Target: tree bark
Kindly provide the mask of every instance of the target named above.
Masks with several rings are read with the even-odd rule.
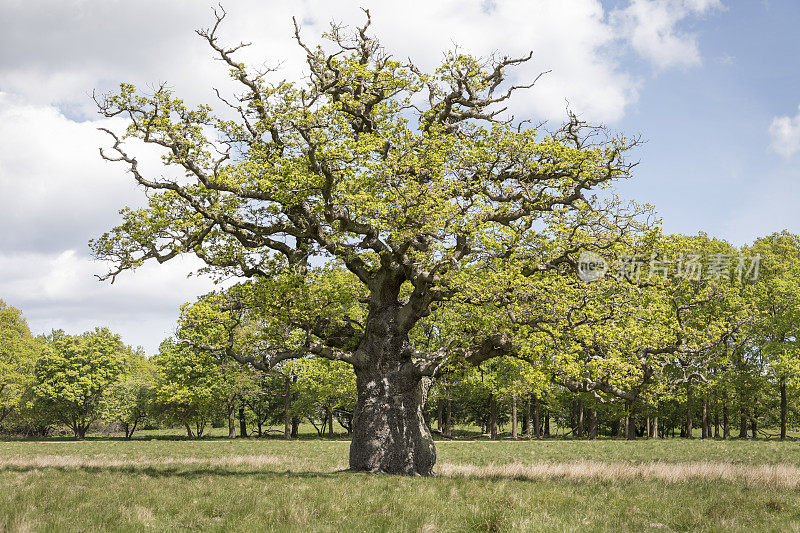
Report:
[[[583,438],[584,412],[583,401],[579,398],[577,403],[576,416],[576,431],[575,436],[578,438]]]
[[[540,402],[538,396],[534,394],[533,401],[533,436],[538,439],[541,437],[541,431],[540,408]]]
[[[350,449],[350,470],[412,475],[432,475],[436,457],[435,443],[423,419],[423,408],[431,380],[416,374],[411,358],[414,350],[398,320],[399,304],[382,302],[373,300],[370,304],[363,338],[355,354],[357,362],[354,366],[356,376],[357,400],[353,416],[353,432]],[[400,290],[398,282],[395,292]]]
[[[187,438],[190,440],[194,438],[194,434],[193,433],[191,427],[187,422],[185,425],[185,427],[187,431]]]
[[[787,434],[788,403],[787,398],[787,388],[785,378],[782,376],[780,383],[780,427],[781,425],[780,434],[780,439],[785,441]]]
[[[655,439],[659,437],[658,428],[659,423],[659,419],[658,415],[657,415],[653,417],[653,418],[651,430],[652,431],[651,436]]]
[[[589,409],[589,424],[588,437],[593,440],[598,437],[598,424],[597,413],[596,409]]]
[[[750,420],[752,437],[753,439],[757,439],[757,422],[754,416]]]

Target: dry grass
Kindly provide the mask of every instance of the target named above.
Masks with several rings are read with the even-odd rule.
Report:
[[[800,487],[800,466],[784,464],[758,465],[737,464],[717,462],[690,462],[676,463],[656,462],[637,464],[588,461],[560,463],[543,462],[528,464],[517,463],[503,464],[494,464],[482,466],[450,464],[440,464],[437,468],[437,474],[448,477],[512,479],[523,480],[558,479],[581,481],[622,481],[635,479],[654,480],[671,483],[677,483],[696,480],[709,481],[726,481],[742,483],[748,486],[755,486],[794,489]]]
[[[165,467],[198,466],[210,468],[228,468],[247,467],[259,470],[301,470],[311,472],[330,472],[329,468],[321,467],[303,459],[274,455],[235,455],[216,457],[143,457],[121,458],[108,455],[83,456],[77,455],[45,455],[8,457],[0,459],[0,470],[7,468],[117,468],[154,468]],[[347,468],[342,464],[339,470]]]
[[[753,465],[718,462],[661,462],[633,463],[591,461],[516,463],[482,465],[442,463],[436,466],[438,476],[454,478],[534,480],[561,479],[571,481],[623,481],[636,479],[675,483],[690,481],[725,481],[741,483],[747,486],[792,489],[800,488],[800,466],[789,464],[767,464]],[[321,473],[343,470],[347,467],[343,463],[332,469],[327,465],[315,464],[305,459],[278,455],[235,455],[216,457],[139,457],[123,458],[106,455],[87,456],[73,455],[47,455],[0,458],[0,469],[93,468],[120,468],[133,469],[190,467],[219,468],[247,468],[264,471],[299,471]]]

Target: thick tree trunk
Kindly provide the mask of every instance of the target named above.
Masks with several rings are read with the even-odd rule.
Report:
[[[511,425],[511,437],[515,439],[518,437],[518,431],[517,408],[517,398],[515,393],[512,397],[512,402]]]
[[[651,437],[655,439],[659,437],[658,428],[659,422],[659,418],[656,414],[653,418],[651,429]]]
[[[583,402],[580,398],[577,403],[576,416],[576,430],[575,435],[578,439],[583,437],[584,415],[584,411]]]
[[[751,418],[750,420],[752,437],[753,439],[757,439],[757,422],[755,418],[755,417]]]
[[[354,367],[356,375],[357,400],[353,416],[353,431],[350,449],[350,470],[412,475],[432,475],[436,457],[434,441],[424,421],[423,410],[430,382],[414,371],[411,356],[413,349],[408,339],[407,332],[402,330],[397,320],[399,304],[377,302],[373,300],[366,320],[364,337],[355,354],[358,362]]]
[[[187,422],[185,425],[185,427],[187,431],[187,438],[190,440],[194,438],[194,434],[193,433],[191,427]]]
[[[746,439],[747,437],[747,431],[748,427],[746,411],[742,408],[740,415],[739,438]]]
[[[245,408],[240,406],[239,411],[239,419],[240,433],[240,437],[245,438],[247,437],[247,424],[245,414]]]
[[[541,437],[541,431],[540,408],[540,402],[538,396],[534,395],[533,400],[533,436],[538,439]]]
[[[431,475],[436,458],[435,444],[422,416],[424,387],[422,382],[395,375],[383,377],[356,370],[358,397],[353,419],[353,433],[350,450],[350,470],[412,475]]]
[[[291,420],[291,436],[292,438],[296,438],[298,437],[299,427],[301,421],[299,417],[295,416],[293,416]]]
[[[780,387],[780,435],[780,440],[785,440],[787,435],[788,402],[787,399],[787,388],[785,378],[781,378]]]

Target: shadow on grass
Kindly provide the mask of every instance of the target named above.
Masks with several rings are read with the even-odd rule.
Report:
[[[211,476],[226,477],[259,477],[282,478],[289,477],[301,479],[335,479],[347,474],[369,474],[353,472],[348,470],[338,470],[327,472],[306,471],[298,470],[239,469],[220,467],[192,468],[164,466],[145,466],[139,467],[130,465],[118,466],[76,466],[4,465],[0,467],[0,472],[24,473],[48,471],[53,471],[61,473],[69,473],[80,472],[94,475],[109,474],[115,474],[145,476],[156,478],[174,478],[194,479]]]

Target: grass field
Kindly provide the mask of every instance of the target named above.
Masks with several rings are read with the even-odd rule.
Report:
[[[254,439],[185,441],[165,438],[159,434],[144,434],[138,440],[92,439],[80,442],[61,440],[0,442],[0,531],[155,530],[199,529],[225,531],[271,530],[284,531],[504,531],[508,530],[607,531],[712,531],[719,530],[800,531],[800,442],[667,440],[663,441],[440,441],[437,478],[410,478],[346,473],[348,441]]]

